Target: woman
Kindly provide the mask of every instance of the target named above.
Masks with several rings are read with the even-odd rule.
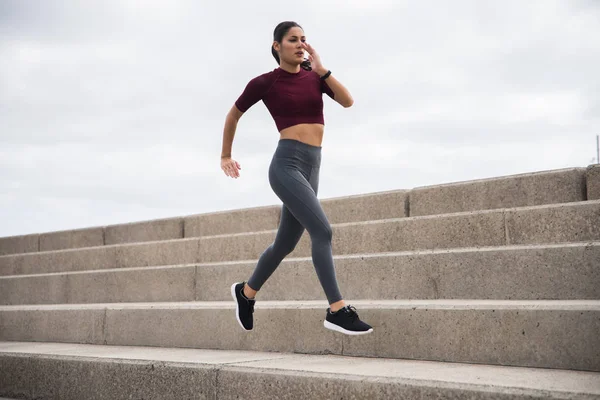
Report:
[[[235,178],[239,177],[240,164],[231,158],[231,148],[238,120],[253,105],[262,99],[271,114],[280,133],[280,139],[269,168],[269,181],[272,189],[283,202],[280,223],[275,240],[262,254],[253,273],[248,281],[234,283],[231,287],[231,292],[236,304],[236,318],[244,330],[249,331],[253,329],[253,316],[256,293],[288,254],[292,252],[306,228],[311,238],[313,263],[330,305],[327,310],[324,326],[329,329],[351,335],[359,335],[373,332],[372,327],[359,319],[356,309],[343,301],[337,284],[331,246],[332,230],[317,198],[321,155],[321,146],[324,129],[322,92],[326,94],[344,107],[351,107],[353,99],[345,87],[322,65],[319,55],[307,42],[302,29],[296,22],[286,21],[276,26],[271,51],[280,67],[252,79],[229,112],[225,122],[221,166],[226,175]],[[305,49],[309,54],[308,60],[303,59]]]

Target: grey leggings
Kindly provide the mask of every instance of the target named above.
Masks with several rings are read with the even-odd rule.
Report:
[[[272,189],[283,203],[279,227],[274,241],[262,254],[253,273],[247,283],[251,289],[258,291],[279,265],[285,256],[292,252],[306,229],[309,233],[312,245],[312,262],[330,305],[343,299],[337,284],[331,247],[332,230],[328,220],[317,198],[321,155],[321,147],[311,145],[292,139],[280,139],[269,168],[269,181]]]

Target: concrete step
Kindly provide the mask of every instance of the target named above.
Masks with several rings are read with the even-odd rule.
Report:
[[[235,305],[233,301],[169,303],[124,303],[116,304],[0,306],[0,340],[72,342],[77,343],[238,350],[249,350],[414,359],[449,362],[461,362],[532,367],[600,371],[600,300],[470,300],[347,300],[347,304],[355,305],[362,319],[373,326],[374,332],[365,336],[352,337],[326,329],[323,325],[327,306],[327,301],[257,301],[254,316],[254,330],[247,332],[240,327],[235,317]]]
[[[461,213],[336,224],[332,224],[333,234],[333,255],[350,254],[470,247],[578,242],[600,240],[600,200],[565,204]],[[199,238],[119,245],[0,256],[0,276],[12,275],[144,266],[231,261],[257,259],[274,240],[277,230],[209,236]],[[311,255],[310,235],[306,231],[290,257],[306,257]]]
[[[589,165],[586,170],[586,189],[587,193],[586,200],[593,200],[600,199],[600,162],[596,164]]]
[[[88,228],[0,238],[0,255],[25,253],[101,246],[117,244],[167,240],[204,236],[276,229],[280,222],[281,205],[266,206],[223,211],[172,218]],[[395,190],[389,191],[319,200],[331,223],[362,221],[403,217],[407,216],[407,190]]]
[[[566,244],[512,246],[344,255],[334,256],[337,277],[343,297],[375,299],[447,299],[466,298],[489,299],[600,299],[600,242]],[[233,282],[247,280],[256,266],[257,259],[237,262],[189,264],[170,266],[124,268],[59,273],[0,276],[0,304],[104,303],[170,301],[222,301],[231,299],[228,289]],[[288,256],[265,284],[257,296],[261,300],[317,300],[325,297],[310,257],[293,258]]]
[[[412,189],[409,193],[410,216],[433,215],[439,214],[481,210],[555,204],[588,200],[586,193],[586,181],[587,177],[586,168],[570,168],[521,174],[485,179],[457,182],[439,185],[422,186]]]
[[[600,166],[593,165],[587,168],[571,168],[430,186],[418,187],[411,190],[397,190],[323,199],[321,203],[331,223],[351,222],[483,210],[576,202],[600,198]],[[279,223],[281,205],[277,205],[224,211],[171,218],[45,233],[0,238],[0,255],[108,245],[125,243],[179,239],[191,237],[276,229]]]
[[[137,398],[162,400],[199,399],[231,399],[242,398],[250,400],[281,399],[284,392],[286,399],[401,399],[450,398],[460,400],[600,399],[600,374],[593,372],[555,370],[460,363],[450,363],[393,359],[248,351],[236,351],[49,343],[0,342],[0,370],[4,371],[4,379],[0,381],[0,394],[28,398],[58,398],[62,400],[103,399],[115,400]]]

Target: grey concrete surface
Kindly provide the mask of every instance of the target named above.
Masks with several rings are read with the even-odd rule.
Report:
[[[250,232],[277,229],[279,222],[281,210],[281,205],[279,205],[232,210],[188,216],[184,217],[184,231],[185,237],[195,237],[245,232]]]
[[[199,249],[199,241],[196,237],[189,239],[171,240],[155,242],[138,243],[130,245],[125,244],[115,246],[116,252],[116,264],[117,268],[143,266],[154,266],[193,263],[200,261],[198,257]]]
[[[87,309],[79,307],[68,309],[49,310],[32,308],[28,309],[6,309],[0,312],[0,339],[32,341],[52,341],[61,342],[102,344],[106,333],[106,312],[103,308]]]
[[[438,248],[446,248],[470,246],[498,246],[504,244],[505,238],[503,212],[480,212],[471,214],[437,216],[432,218],[418,217],[332,225],[333,232],[332,247],[334,254],[368,253]],[[200,238],[200,262],[231,261],[253,259],[257,259],[274,240],[276,231]],[[299,243],[289,257],[302,257],[311,256],[310,234],[305,231]]]
[[[596,200],[600,199],[600,164],[594,164],[587,167],[586,175],[587,183],[587,200]]]
[[[408,190],[395,190],[393,191],[379,192],[334,198],[324,199],[320,201],[324,211],[330,223],[343,223],[386,219],[395,218],[399,218],[408,216]]]
[[[39,234],[30,234],[28,235],[16,236],[4,237],[0,237],[0,256],[8,254],[17,254],[22,253],[37,252],[39,249]]]
[[[570,244],[509,246],[442,250],[398,252],[334,256],[337,279],[344,297],[375,299],[437,299],[441,298],[516,299],[600,299],[600,242]],[[119,302],[183,301],[224,301],[230,299],[229,287],[235,281],[248,280],[258,260],[230,263],[187,264],[178,266],[144,267],[0,277],[0,304],[114,303]],[[310,257],[294,258],[285,258],[257,295],[259,300],[318,300],[325,297]]]
[[[199,262],[199,238],[126,244],[79,249],[74,249],[26,254],[20,254],[0,256],[0,276],[78,271],[132,267],[169,265]]]
[[[488,179],[475,180],[439,185],[417,187],[410,191],[410,216],[429,215],[479,210],[519,207],[574,202],[586,200],[586,168],[569,168],[564,169],[514,175]]]
[[[3,371],[3,378],[0,384],[0,393],[27,399],[85,400],[150,399],[204,399],[211,400],[215,399],[216,371],[212,367],[199,364],[195,365],[169,365],[165,363],[132,360],[112,362],[105,360],[95,360],[67,357],[17,357],[8,355],[0,357],[0,367]]]
[[[436,214],[573,202],[600,198],[598,171],[594,165],[587,168],[572,168],[524,174],[422,187],[409,190],[398,190],[322,199],[321,203],[331,223],[352,222]],[[76,248],[135,242],[165,240],[181,238],[276,229],[279,223],[281,204],[267,206],[137,222],[56,232],[0,238],[0,255],[71,248]]]
[[[8,255],[0,256],[0,276],[8,275],[23,274],[48,273],[81,270],[88,270],[108,268],[113,268],[117,267],[117,246],[102,246],[82,249],[72,249],[33,253]]]
[[[600,242],[591,244],[579,244],[540,246],[521,246],[501,248],[489,248],[349,255],[334,256],[337,278],[341,293],[347,299],[530,299],[600,299],[600,270],[597,265],[600,258]],[[316,274],[311,258],[284,259],[256,296],[258,300],[314,300],[325,299],[324,292]],[[197,269],[196,301],[229,300],[229,294],[226,289],[234,282],[247,281],[256,265],[256,260],[247,262],[200,264]]]
[[[600,373],[457,363],[442,363],[429,361],[281,353],[122,346],[100,346],[77,344],[0,342],[0,364],[8,373],[0,388],[0,393],[19,393],[30,397],[56,395],[63,399],[78,398],[129,398],[133,395],[161,399],[206,398],[208,393],[219,399],[241,397],[248,398],[279,399],[284,392],[289,399],[317,398],[330,399],[338,396],[377,399],[404,398],[495,399],[597,399],[600,395]],[[80,385],[66,385],[69,376],[79,376]],[[187,392],[191,386],[196,392]]]
[[[338,282],[347,304],[356,306],[362,319],[374,326],[374,334],[353,338],[323,328],[327,302],[313,266],[308,231],[257,295],[254,331],[244,332],[236,322],[229,290],[231,283],[247,279],[263,251],[273,242],[279,221],[280,205],[0,239],[0,305],[0,340],[16,341],[0,343],[0,396],[38,398],[281,398],[281,393],[314,394],[327,398],[358,396],[364,398],[600,398],[600,192],[600,169],[592,166],[481,180],[320,200],[335,231],[332,242]],[[561,371],[588,375],[551,376],[549,368],[591,371]],[[556,388],[561,377],[581,386]],[[478,369],[457,370],[458,363],[470,363]],[[104,345],[84,349],[78,342]],[[77,379],[78,385],[66,385],[64,378]],[[478,374],[485,368],[498,368],[485,375]],[[400,363],[414,363],[406,369]]]
[[[494,210],[359,222],[332,224],[333,234],[332,248],[334,255],[467,247],[498,246],[509,244],[540,244],[600,240],[600,200],[554,205]],[[275,238],[276,230],[258,232],[231,234],[184,239],[65,250],[0,256],[0,276],[22,274],[57,272],[122,267],[152,266],[207,262],[233,261],[258,259]],[[311,255],[310,235],[306,231],[290,257],[306,257]]]
[[[332,224],[333,233],[332,246],[334,255],[434,249],[446,249],[464,247],[499,246],[509,243],[528,244],[537,244],[600,240],[600,201],[590,201],[551,206],[541,206],[516,209],[482,211],[341,224]],[[200,238],[200,262],[232,261],[258,259],[264,250],[273,242],[276,231],[262,232]],[[298,245],[289,256],[294,257],[311,257],[310,234],[305,231]],[[552,222],[544,225],[538,220],[543,216]]]
[[[90,228],[42,233],[39,238],[39,251],[48,251],[66,249],[72,249],[104,245],[104,232],[102,227],[94,227]]]
[[[193,301],[195,294],[195,266],[164,267],[153,267],[101,270],[67,273],[60,273],[36,275],[19,275],[11,277],[0,277],[0,304],[61,304],[163,301]]]
[[[365,336],[351,337],[325,329],[323,323],[327,301],[261,301],[255,307],[255,329],[249,332],[242,330],[235,318],[234,301],[222,302],[149,303],[77,305],[0,306],[0,340],[51,341],[135,346],[188,347],[210,349],[248,350],[375,357],[419,359],[449,362],[459,362],[600,371],[600,300],[512,300],[347,300],[358,309],[360,317],[374,327],[374,333]]]
[[[271,206],[216,212],[185,217],[185,237],[191,237],[212,236],[245,232],[257,232],[277,229],[279,224],[281,211],[281,204]],[[407,190],[397,190],[393,191],[382,192],[325,199],[319,199],[331,223],[366,221],[389,218],[397,218],[406,216]]]
[[[58,396],[62,399],[100,398],[117,399],[141,396],[147,399],[215,398],[224,399],[252,396],[263,399],[280,399],[283,392],[291,399],[318,398],[328,399],[339,396],[375,399],[404,398],[501,399],[597,399],[600,394],[599,374],[587,372],[423,361],[299,354],[121,346],[103,346],[44,343],[0,342],[0,365],[7,371],[6,378],[0,386],[0,393],[13,393],[29,397]],[[68,385],[69,377],[78,375],[80,385]]]
[[[111,225],[104,227],[105,243],[107,245],[127,243],[153,241],[177,239],[183,238],[183,232],[184,224],[182,216],[177,218],[159,219],[155,220],[131,223]]]
[[[553,243],[591,241],[600,239],[600,200],[558,205],[549,205],[537,207],[507,210],[505,213],[506,219],[507,244],[514,244]]]

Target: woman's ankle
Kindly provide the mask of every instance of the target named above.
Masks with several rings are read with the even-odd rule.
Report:
[[[330,309],[332,313],[335,312],[339,311],[341,309],[346,305],[344,301],[345,300],[340,300],[340,301],[330,304]]]
[[[247,282],[244,286],[243,291],[244,296],[248,299],[251,300],[255,298],[256,292],[251,296],[247,293],[246,289],[249,288],[247,284]]]

